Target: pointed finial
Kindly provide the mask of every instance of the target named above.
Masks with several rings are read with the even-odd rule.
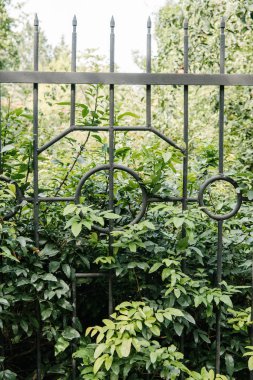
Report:
[[[77,26],[77,19],[75,14],[72,21],[72,26]]]
[[[115,27],[115,21],[113,16],[112,15],[110,23],[110,27],[113,28]]]
[[[224,29],[225,27],[225,18],[223,17],[222,16],[220,24],[220,28]]]
[[[152,25],[150,16],[149,15],[147,22],[147,28],[150,29],[151,29],[151,27]]]
[[[186,18],[185,17],[183,25],[184,29],[188,29],[188,19]]]
[[[38,17],[36,12],[34,19],[34,26],[39,26],[39,22]]]

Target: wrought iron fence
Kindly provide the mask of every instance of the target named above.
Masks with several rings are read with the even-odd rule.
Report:
[[[144,215],[148,204],[152,202],[166,202],[181,203],[182,210],[186,210],[189,202],[198,204],[209,217],[217,222],[217,263],[216,286],[220,287],[222,276],[223,225],[226,220],[236,215],[241,206],[242,202],[252,202],[246,197],[242,196],[239,186],[235,180],[224,173],[224,114],[225,86],[253,86],[253,74],[225,74],[225,20],[221,19],[220,30],[220,74],[188,74],[188,21],[184,20],[184,73],[151,73],[151,21],[149,17],[147,24],[147,38],[146,73],[114,73],[115,36],[114,32],[115,24],[113,17],[110,23],[110,73],[95,72],[76,72],[76,53],[77,49],[76,38],[77,19],[73,19],[71,72],[39,72],[39,22],[36,14],[34,22],[34,71],[0,71],[0,83],[25,83],[33,85],[33,178],[34,196],[30,198],[24,196],[16,182],[1,175],[0,181],[14,183],[16,187],[16,194],[17,202],[20,203],[24,200],[33,203],[33,215],[34,237],[35,246],[39,249],[39,203],[44,202],[65,202],[74,201],[77,205],[80,199],[82,187],[87,179],[93,174],[100,171],[109,171],[109,209],[114,210],[114,170],[121,170],[130,174],[140,186],[142,194],[142,205],[140,211],[131,223],[138,223]],[[97,166],[89,171],[80,179],[75,195],[68,197],[39,197],[39,175],[38,156],[52,146],[61,139],[75,131],[84,131],[109,132],[109,164]],[[183,177],[182,196],[178,197],[169,196],[159,197],[154,194],[150,195],[138,174],[128,167],[116,164],[114,158],[114,132],[136,131],[151,132],[183,154]],[[188,94],[189,86],[219,86],[219,164],[217,170],[217,175],[211,177],[200,186],[198,197],[192,198],[188,196],[188,145],[189,141],[188,116]],[[70,84],[71,91],[70,96],[70,127],[65,130],[43,145],[39,147],[38,102],[39,84]],[[152,126],[151,94],[152,85],[172,86],[177,85],[183,86],[184,102],[184,109],[183,132],[184,146],[180,146],[167,136]],[[109,126],[90,126],[76,125],[75,120],[76,88],[77,84],[103,84],[109,87]],[[114,113],[114,85],[146,85],[146,124],[142,126],[115,126]],[[218,181],[224,181],[231,184],[236,191],[237,201],[233,210],[226,214],[215,214],[209,211],[204,202],[204,194],[208,186]],[[111,314],[113,310],[112,279],[113,273],[100,272],[96,273],[73,273],[72,289],[73,305],[73,323],[76,319],[77,289],[77,281],[81,278],[90,278],[105,277],[108,282],[108,313]],[[216,313],[216,343],[215,372],[220,374],[221,340],[221,314],[219,306]],[[112,255],[114,222],[110,221],[107,229],[95,225],[94,228],[109,235],[109,251]],[[37,332],[37,380],[41,379],[41,335],[40,328]],[[76,379],[76,363],[73,359],[73,379]],[[3,219],[7,220],[13,217],[14,212],[5,215]],[[250,327],[250,339],[253,346],[253,327]],[[184,226],[182,226],[182,236],[184,237],[186,233]],[[39,306],[37,310],[39,320]],[[252,372],[249,377],[253,379]]]

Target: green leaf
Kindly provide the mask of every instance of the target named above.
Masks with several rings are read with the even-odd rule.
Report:
[[[56,255],[59,251],[56,247],[51,244],[46,244],[46,246],[41,250],[40,255],[41,258],[48,257],[52,257]]]
[[[128,357],[130,353],[131,349],[132,338],[128,338],[130,339],[123,339],[121,346],[121,349],[122,357]]]
[[[97,358],[94,364],[93,371],[95,375],[98,372],[102,365],[105,359],[105,357],[103,356],[98,358]]]
[[[181,336],[183,329],[184,326],[179,324],[180,323],[174,323],[173,328],[174,326],[175,331],[178,336]]]
[[[107,371],[109,371],[111,367],[113,360],[113,356],[107,356],[105,360],[105,367]]]
[[[230,307],[234,307],[233,306],[232,302],[229,296],[227,295],[222,295],[221,297],[221,301]]]
[[[16,373],[13,372],[9,370],[3,370],[5,371],[0,371],[0,379],[3,380],[16,380],[17,378],[17,377]]]
[[[44,282],[45,281],[50,281],[55,282],[59,281],[57,279],[53,274],[49,273],[47,274],[43,277]]]
[[[8,248],[4,246],[1,247],[2,251],[1,253],[0,251],[0,255],[1,255],[12,260],[13,261],[19,262],[19,260],[13,255],[9,249],[10,248]]]
[[[94,354],[94,358],[96,359],[104,352],[107,347],[108,346],[104,343],[102,343],[98,345],[95,350]]]
[[[160,330],[158,326],[156,325],[152,325],[150,328],[151,331],[154,335],[159,336],[160,336]]]
[[[0,304],[4,305],[5,306],[9,306],[10,305],[8,301],[4,298],[0,297]]]
[[[136,248],[137,248],[135,243],[131,242],[129,244],[129,248],[131,252],[135,253],[136,252]]]
[[[75,329],[71,327],[66,327],[62,333],[63,338],[67,340],[71,340],[79,338],[80,336],[79,332]]]
[[[68,205],[64,208],[63,215],[65,216],[69,214],[74,214],[75,211],[77,206],[74,204],[70,204]]]
[[[249,200],[253,200],[253,190],[249,190],[247,194],[247,196]]]
[[[27,333],[29,329],[28,323],[24,320],[22,319],[21,318],[20,325],[25,332]]]
[[[115,330],[115,324],[109,319],[104,319],[102,320],[103,322],[108,328],[113,330],[114,328]]]
[[[85,104],[82,110],[82,117],[84,118],[88,115],[89,111],[89,109]]]
[[[139,118],[140,117],[136,114],[131,112],[125,112],[123,113],[119,115],[118,114],[118,118],[117,116],[118,120],[120,120],[128,116],[135,118]]]
[[[253,356],[251,356],[248,361],[248,366],[250,371],[252,371],[253,369]]]
[[[71,277],[71,269],[69,265],[67,264],[63,264],[62,267],[63,271],[68,279],[69,278]]]
[[[60,262],[56,261],[51,261],[49,264],[49,270],[50,272],[54,272],[58,270],[60,266]]]
[[[175,217],[174,216],[172,220],[175,227],[178,228],[182,226],[184,222],[184,218]]]
[[[158,270],[163,264],[158,262],[154,264],[152,264],[154,265],[150,268],[149,273],[152,273]]]
[[[150,360],[152,364],[153,362],[153,365],[156,361],[158,356],[158,352],[156,351],[154,351],[150,353]]]
[[[111,212],[107,212],[104,214],[104,218],[107,219],[117,219],[121,217],[117,214]]]
[[[56,356],[66,350],[66,349],[69,345],[70,343],[67,341],[61,336],[62,337],[59,337],[56,343],[55,348],[55,354]]]
[[[183,317],[191,323],[194,324],[196,323],[194,319],[189,313],[185,312],[184,312],[183,316],[185,316]]]
[[[230,376],[232,376],[234,372],[234,360],[231,354],[226,353],[225,358],[225,362],[227,371]]]
[[[42,310],[41,313],[41,317],[43,321],[47,319],[51,316],[53,310],[50,308],[46,308]]]
[[[76,237],[80,234],[82,226],[82,224],[80,223],[74,222],[71,226],[71,230],[74,236]]]
[[[15,146],[11,144],[7,144],[9,145],[4,145],[6,146],[2,147],[1,153],[2,153],[15,149]]]
[[[180,310],[175,308],[174,308],[169,308],[165,309],[166,312],[173,316],[175,316],[182,317],[186,315]]]

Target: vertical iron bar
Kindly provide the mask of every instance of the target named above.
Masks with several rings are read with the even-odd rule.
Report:
[[[0,173],[3,173],[2,162],[2,84],[0,84]]]
[[[0,171],[1,175],[3,171],[2,168],[2,85],[0,82]],[[3,358],[5,355],[5,351],[4,336],[1,330],[0,335],[0,354]],[[4,279],[3,278],[3,273],[0,273],[0,284],[2,284]],[[3,257],[1,254],[0,261],[0,265],[2,268],[3,264]],[[3,371],[4,369],[4,361],[2,365]]]
[[[77,308],[77,303],[76,284],[76,275],[75,270],[72,270],[72,303],[73,307],[72,322],[73,328],[76,328]],[[76,378],[76,361],[73,357],[72,359],[72,380],[75,380]],[[76,348],[76,344],[74,342],[72,345],[72,354],[73,354]]]
[[[109,173],[109,208],[112,212],[114,209],[114,85],[110,85],[109,90],[109,166],[110,164]],[[115,26],[115,22],[112,16],[110,24],[111,31],[110,36],[110,72],[114,72],[114,61],[115,39],[114,30]],[[112,303],[112,274],[110,273],[109,279],[108,298],[109,296],[108,309],[109,315],[113,312]],[[109,220],[109,255],[113,255],[113,238],[111,234],[114,225],[113,220]]]
[[[38,83],[34,83],[33,86],[33,175],[34,197],[33,208],[34,216],[33,214],[34,222],[34,236],[35,244],[36,248],[39,248],[39,213],[38,190]],[[39,300],[37,300],[36,307],[36,313],[39,326],[36,335],[37,361],[37,380],[41,380],[41,350],[40,315],[40,309]],[[34,71],[38,71],[38,59],[39,37],[39,23],[38,18],[36,13],[34,21]]]
[[[34,181],[34,227],[35,245],[38,249],[39,241],[39,236],[38,232],[39,226],[39,219],[38,215],[39,213],[38,190],[38,152],[37,154],[38,146],[38,84],[34,82],[33,89],[33,159]],[[34,21],[34,71],[38,71],[38,56],[39,34],[39,29],[38,31],[39,23],[38,18],[36,13]]]
[[[220,97],[219,95],[220,101],[220,105],[219,110],[220,108],[219,117],[219,173],[221,174],[223,173],[224,147],[224,86],[220,86]],[[225,35],[224,31],[225,27],[225,22],[224,18],[222,18],[220,26],[221,31],[220,38],[220,74],[224,74],[225,72]]]
[[[253,320],[253,260],[252,260],[251,277],[251,323]],[[250,345],[253,346],[253,324],[251,324],[250,329]],[[250,371],[250,380],[253,380],[253,371]]]
[[[77,35],[76,31],[77,25],[77,20],[75,14],[72,21],[72,41],[71,64],[71,70],[72,72],[76,72],[76,49]],[[76,321],[77,313],[76,308],[77,303],[76,286],[76,276],[75,271],[76,270],[72,269],[72,301],[73,307],[72,322],[73,328],[76,328]],[[70,126],[74,126],[75,124],[75,113],[76,91],[76,86],[75,84],[71,84],[71,95],[70,118]],[[76,380],[76,361],[72,356],[72,380]],[[72,355],[76,349],[76,344],[72,342]]]
[[[185,151],[183,159],[183,179],[182,200],[182,211],[185,211],[187,208],[187,198],[188,176],[188,85],[184,85],[184,127],[183,131],[185,147]],[[184,73],[188,73],[188,21],[186,18],[183,25],[184,31]],[[184,334],[182,334],[180,343],[181,347],[181,351],[184,352]],[[182,230],[182,238],[186,237],[186,229],[183,223]],[[182,263],[182,267],[183,273],[186,269],[186,263],[184,259]],[[184,379],[184,373],[181,374],[181,379]]]
[[[151,20],[149,16],[147,23],[147,43],[146,70],[147,73],[151,73],[151,25]],[[146,88],[146,123],[147,127],[151,127],[151,85],[147,85]]]
[[[182,206],[183,210],[187,210],[187,194],[188,172],[188,85],[185,85],[184,88],[184,134],[185,152],[183,160],[183,197]],[[185,19],[184,24],[184,73],[188,73],[188,20]]]
[[[72,33],[72,47],[71,66],[71,70],[72,72],[76,72],[76,48],[77,32],[76,34],[77,20],[75,15],[73,18],[72,24],[73,28]],[[75,84],[71,84],[71,101],[70,120],[70,126],[76,125],[75,124],[75,111],[76,91],[76,86]]]
[[[220,86],[219,101],[219,173],[223,175],[224,165],[224,86]],[[218,221],[218,235],[217,258],[217,265],[216,286],[219,287],[222,279],[222,259],[223,241],[222,243],[223,235],[223,221]],[[219,305],[216,312],[216,350],[215,367],[215,371],[216,375],[220,373],[221,337],[221,310]],[[225,21],[223,17],[220,24],[220,73],[224,75],[225,69],[225,36],[224,32],[225,26]]]

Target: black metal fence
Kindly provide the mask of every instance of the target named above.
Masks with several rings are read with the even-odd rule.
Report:
[[[225,75],[225,20],[221,19],[220,30],[220,74],[188,74],[188,21],[184,20],[184,73],[180,74],[166,73],[151,73],[151,21],[149,17],[147,24],[147,40],[146,73],[114,73],[115,34],[114,36],[115,23],[112,17],[110,25],[110,73],[76,72],[76,32],[77,22],[75,16],[73,20],[71,72],[39,72],[39,23],[36,15],[34,22],[34,71],[30,72],[22,71],[18,72],[0,71],[0,83],[28,83],[33,84],[33,154],[34,198],[24,197],[16,183],[17,202],[24,200],[33,203],[33,210],[34,236],[35,246],[39,248],[39,202],[65,202],[72,201],[79,203],[82,186],[91,175],[99,171],[109,171],[109,209],[114,210],[114,169],[121,170],[129,173],[138,183],[142,192],[142,203],[141,210],[132,223],[138,223],[145,213],[147,204],[151,202],[177,202],[182,204],[182,210],[186,210],[189,202],[199,204],[207,215],[217,222],[217,265],[216,284],[219,288],[222,280],[223,223],[237,213],[242,203],[252,201],[243,196],[236,181],[224,173],[224,112],[225,86],[253,86],[253,75],[235,74]],[[38,159],[39,155],[60,140],[75,131],[106,131],[109,135],[109,163],[95,167],[84,175],[80,180],[75,193],[72,197],[40,197],[38,185],[39,174]],[[116,132],[135,131],[152,132],[175,149],[179,150],[183,155],[183,177],[182,196],[178,197],[166,196],[161,199],[155,195],[150,196],[138,174],[128,167],[114,163],[114,136]],[[188,129],[188,92],[189,86],[219,86],[219,163],[216,174],[201,185],[197,199],[188,197],[188,144],[189,140]],[[38,120],[38,98],[39,84],[51,84],[71,84],[70,127],[42,146],[38,144],[39,131]],[[151,93],[152,85],[161,85],[165,86],[178,85],[183,86],[184,100],[184,115],[183,128],[184,147],[179,146],[167,136],[152,126]],[[76,88],[77,84],[103,84],[109,86],[109,126],[80,126],[75,124],[75,110]],[[114,85],[146,85],[146,126],[114,126]],[[207,186],[217,181],[224,181],[229,183],[235,188],[237,196],[236,205],[232,211],[226,214],[212,214],[205,205],[203,198]],[[73,323],[76,318],[76,283],[79,278],[104,276],[107,280],[109,289],[108,310],[109,314],[113,312],[112,291],[112,273],[75,273],[73,277],[72,289],[73,299]],[[219,307],[216,314],[216,353],[215,372],[220,374],[221,340],[221,315]],[[37,334],[37,380],[41,379],[41,343],[40,330]],[[94,226],[102,232],[109,234],[109,252],[112,253],[113,239],[111,233],[114,228],[113,221],[110,221],[108,229]],[[75,360],[73,361],[73,380],[76,376]],[[251,344],[253,345],[253,328],[251,328],[250,335]],[[12,180],[2,176],[0,180],[7,182]],[[7,214],[4,219],[10,219],[14,214]],[[186,231],[183,226],[181,235],[185,236]],[[249,378],[253,378],[252,373]]]

